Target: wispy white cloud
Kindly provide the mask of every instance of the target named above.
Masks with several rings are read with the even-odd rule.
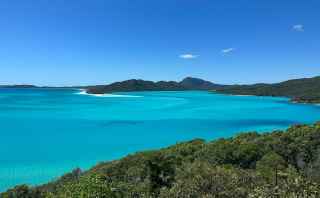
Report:
[[[235,51],[237,49],[233,48],[228,48],[221,50],[221,53],[224,54],[229,54]]]
[[[301,24],[295,24],[297,25],[293,25],[292,29],[299,32],[303,32],[304,30],[304,26]]]
[[[181,54],[179,57],[183,59],[194,59],[198,57],[198,55],[190,54]]]

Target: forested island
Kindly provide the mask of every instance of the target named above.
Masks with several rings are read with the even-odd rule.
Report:
[[[188,77],[179,82],[173,81],[161,81],[157,82],[134,79],[120,82],[113,83],[108,85],[104,85],[90,86],[86,88],[87,93],[94,94],[101,94],[117,92],[144,91],[174,91],[197,90],[205,90],[220,93],[239,95],[271,96],[289,97],[293,102],[306,103],[320,103],[320,77],[306,78],[297,79],[271,84],[262,83],[250,85],[229,85],[217,84],[197,78]]]
[[[0,88],[37,88],[37,86],[33,85],[27,85],[21,84],[23,85],[0,85]]]
[[[267,197],[286,197],[313,198],[320,197],[320,122],[312,125],[296,125],[286,130],[260,134],[255,132],[243,133],[232,138],[220,139],[209,142],[199,139],[174,145],[170,147],[155,151],[147,151],[134,154],[119,160],[101,163],[87,171],[76,169],[54,181],[43,185],[32,187],[21,185],[2,193],[0,197],[5,198],[19,197],[28,198],[75,198],[84,197],[88,198],[147,197],[179,198],[196,197],[234,197],[245,198],[250,197],[254,198]]]
[[[306,78],[290,80],[278,83],[270,84],[265,84],[243,85],[235,85],[222,87],[215,90],[220,93],[232,94],[241,95],[245,95],[268,96],[279,96],[288,97],[292,99],[290,100],[294,102],[305,103],[320,103],[320,77]]]
[[[197,78],[188,77],[179,82],[173,81],[160,81],[156,82],[143,80],[139,79],[133,79],[120,82],[116,82],[108,85],[89,86],[86,91],[91,94],[101,94],[117,92],[143,91],[174,91],[197,90],[207,90],[221,88],[225,85],[214,84],[214,83]]]

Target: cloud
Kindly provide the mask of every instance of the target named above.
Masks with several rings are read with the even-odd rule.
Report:
[[[294,28],[292,29],[299,32],[303,32],[304,30],[304,26],[302,24],[299,24],[295,25],[291,28]]]
[[[194,59],[198,57],[198,55],[190,54],[183,54],[179,56],[180,58],[185,59]]]
[[[228,54],[233,52],[237,49],[233,48],[228,48],[221,50],[221,53],[224,54]]]

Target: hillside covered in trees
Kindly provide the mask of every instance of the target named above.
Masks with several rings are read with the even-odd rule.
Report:
[[[306,103],[320,103],[320,76],[317,77],[297,79],[285,81],[280,83],[270,84],[265,84],[243,85],[235,85],[222,87],[217,89],[218,92],[223,93],[229,94],[246,95],[269,96],[282,96],[291,98],[291,100],[295,102]]]
[[[90,86],[86,88],[87,93],[96,94],[100,94],[116,92],[143,91],[173,91],[196,90],[213,90],[219,93],[241,95],[272,96],[278,96],[289,97],[293,102],[308,103],[320,103],[320,75],[319,77],[295,79],[273,84],[268,84],[262,83],[250,85],[227,85],[217,84],[197,78],[188,77],[179,82],[173,81],[161,81],[157,82],[133,79],[120,82],[116,82],[108,85],[102,85]]]
[[[206,142],[200,139],[178,144],[156,151],[149,151],[137,153],[115,161],[101,163],[89,170],[83,172],[77,169],[48,184],[34,187],[29,187],[25,185],[18,186],[1,194],[0,198],[40,198],[44,197],[53,198],[76,198],[81,197],[85,198],[148,197],[174,198],[209,197],[236,197],[240,198],[283,197],[315,198],[320,196],[320,122],[313,125],[300,125],[294,126],[285,131],[277,131],[261,134],[254,132],[240,134],[232,138],[215,140],[210,142]]]
[[[102,94],[116,92],[142,91],[172,91],[195,90],[208,90],[223,87],[223,85],[213,84],[215,83],[196,78],[188,77],[179,82],[173,81],[160,81],[156,82],[143,80],[139,79],[133,79],[120,82],[116,82],[108,85],[103,85],[91,86],[86,89],[87,93],[94,94]]]

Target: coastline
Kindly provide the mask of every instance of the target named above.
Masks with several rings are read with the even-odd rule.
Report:
[[[203,90],[201,91],[206,91],[209,93],[214,93],[226,95],[244,97],[251,97],[249,96],[256,97],[268,97],[275,98],[273,97],[285,98],[287,99],[289,103],[298,104],[313,105],[320,106],[320,103],[318,102],[312,102],[298,101],[293,99],[295,98],[286,96],[264,95],[258,95],[240,94],[236,94],[219,92],[218,90]],[[99,97],[144,97],[142,96],[129,95],[115,94],[111,93],[99,94],[88,93],[87,90],[88,89],[77,89],[81,92],[76,94],[83,95],[85,95]],[[139,92],[143,92],[148,90],[141,90],[143,91],[139,91]],[[188,91],[193,91],[191,90],[185,90]],[[128,91],[128,93],[130,92],[132,91]],[[179,91],[181,90],[176,90]]]
[[[256,95],[240,94],[227,93],[216,91],[215,89],[214,91],[210,90],[209,92],[213,92],[215,93],[227,95],[234,96],[244,97],[247,96],[264,97],[270,97],[275,98],[273,97],[285,98],[289,101],[288,102],[295,104],[299,104],[314,105],[320,106],[320,102],[315,102],[311,101],[307,102],[303,100],[299,100],[294,98],[294,97],[285,96],[269,95]]]
[[[116,97],[121,97],[126,98],[124,97],[131,98],[135,98],[144,97],[142,96],[129,95],[117,94],[93,94],[87,93],[86,89],[78,89],[80,92],[74,94],[80,95],[84,95],[96,97],[104,97],[108,98],[109,96],[109,98]]]

